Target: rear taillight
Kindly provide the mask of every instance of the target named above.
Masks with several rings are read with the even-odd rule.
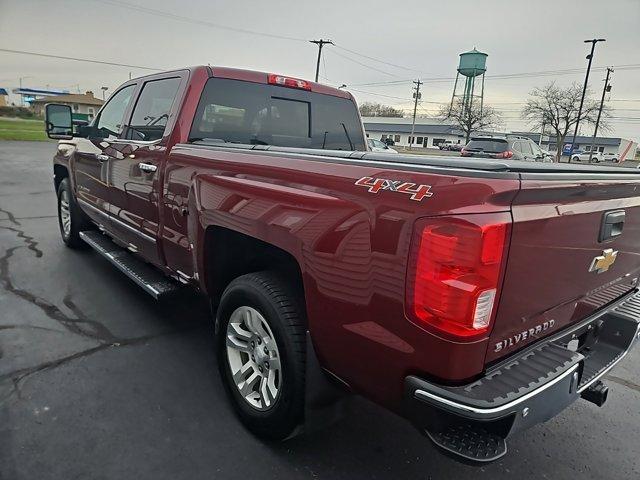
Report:
[[[311,90],[311,84],[307,81],[290,77],[286,77],[281,75],[273,74],[268,74],[268,83],[270,84],[283,86],[285,87],[301,89],[307,90]]]
[[[509,150],[506,150],[506,151],[496,154],[495,158],[505,159],[512,158],[513,156],[513,152]]]
[[[462,148],[460,152],[461,156],[470,156],[470,153],[464,148]]]
[[[488,331],[495,312],[496,301],[499,295],[500,284],[511,221],[509,213],[452,216],[423,219],[416,222],[410,260],[409,276],[407,280],[406,309],[408,316],[416,323],[436,333],[457,339],[470,339],[484,334]]]

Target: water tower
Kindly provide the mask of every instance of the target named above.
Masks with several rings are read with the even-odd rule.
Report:
[[[471,112],[474,102],[480,102],[480,110],[482,111],[483,105],[484,83],[484,75],[486,71],[486,60],[488,55],[479,51],[474,48],[473,50],[466,52],[460,54],[460,59],[455,82],[450,109],[454,107],[454,102],[462,104],[463,111]],[[465,78],[463,91],[458,93],[458,81],[461,74]],[[480,94],[477,94],[475,85],[477,77],[482,77],[481,83]]]

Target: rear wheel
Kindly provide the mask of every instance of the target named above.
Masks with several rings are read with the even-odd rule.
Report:
[[[285,439],[303,419],[304,403],[306,329],[302,312],[293,289],[274,272],[258,272],[239,277],[232,282],[223,293],[217,313],[218,351],[219,367],[227,393],[241,421],[256,435],[269,439]]]
[[[73,196],[68,178],[64,178],[59,185],[57,193],[57,205],[59,226],[63,242],[70,248],[82,248],[86,245],[79,237],[79,232],[91,228],[90,222],[84,213],[79,208]]]

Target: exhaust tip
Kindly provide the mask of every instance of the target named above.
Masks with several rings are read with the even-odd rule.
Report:
[[[608,396],[608,387],[602,381],[598,381],[581,393],[581,397],[590,402],[600,407],[602,407],[606,401]]]

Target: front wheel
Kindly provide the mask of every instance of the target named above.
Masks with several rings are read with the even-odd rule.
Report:
[[[70,248],[83,248],[86,244],[80,239],[79,232],[90,228],[90,223],[85,215],[79,208],[73,196],[68,178],[63,178],[59,185],[57,193],[57,206],[59,226],[63,242]]]
[[[303,421],[306,348],[306,330],[303,313],[293,288],[277,274],[265,271],[245,275],[233,280],[223,293],[217,313],[217,342],[219,367],[226,391],[240,419],[250,431],[263,438],[277,440],[285,439]]]

